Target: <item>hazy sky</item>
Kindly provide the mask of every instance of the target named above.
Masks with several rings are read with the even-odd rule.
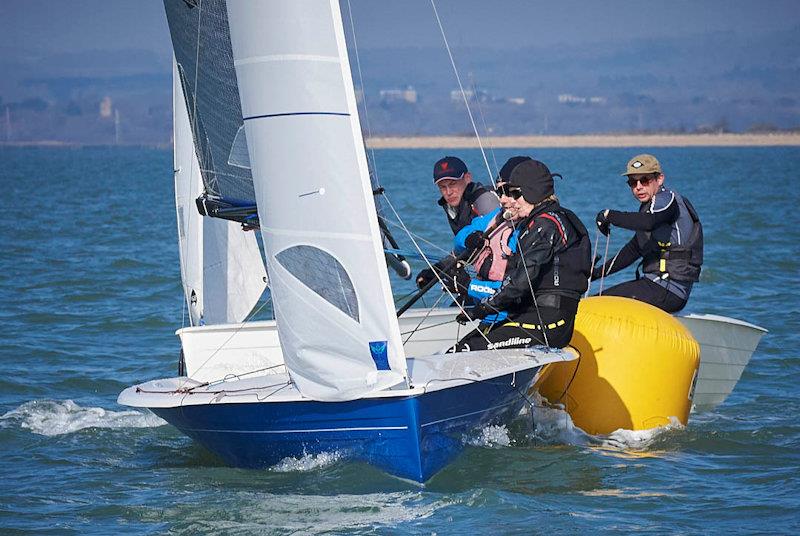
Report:
[[[542,44],[565,43],[576,45],[597,42],[620,42],[631,38],[676,36],[706,32],[733,31],[740,33],[764,33],[800,27],[800,0],[606,0],[600,1],[584,0],[518,1],[504,0],[437,0],[436,4],[453,46],[471,45],[504,48]],[[170,44],[162,3],[156,0],[0,0],[0,50],[5,54],[13,54],[17,51],[70,52],[89,50],[137,48],[156,51],[168,57]],[[350,0],[360,47],[421,46],[441,46],[441,41],[429,0]],[[342,8],[346,18],[347,0],[342,0]]]

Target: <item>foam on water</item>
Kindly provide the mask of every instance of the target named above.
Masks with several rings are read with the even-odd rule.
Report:
[[[278,472],[306,472],[331,465],[343,458],[343,454],[337,451],[332,452],[324,452],[316,454],[305,454],[299,458],[295,457],[289,457],[285,458],[270,468],[271,471]]]
[[[5,427],[16,425],[35,433],[47,436],[54,436],[71,433],[87,428],[144,428],[157,427],[166,424],[163,420],[151,413],[132,410],[120,411],[111,411],[98,407],[82,407],[71,400],[66,400],[62,402],[46,400],[28,402],[0,416],[0,426]]]
[[[534,423],[533,438],[548,444],[566,444],[582,446],[592,443],[592,437],[574,424],[570,416],[565,410],[563,405],[557,404],[550,404],[539,393],[532,393],[530,410],[532,414]]]
[[[293,533],[310,534],[331,533],[340,534],[347,531],[379,527],[393,528],[402,523],[416,521],[430,517],[440,508],[450,506],[450,501],[427,502],[419,492],[396,492],[390,493],[319,495],[302,494],[280,495],[266,493],[237,494],[237,510],[242,514],[234,520],[221,516],[218,521],[206,521],[194,527],[201,533],[216,532],[263,533],[266,527],[280,527],[280,533]]]
[[[606,448],[629,450],[645,450],[652,445],[655,440],[667,433],[674,430],[682,430],[686,427],[675,417],[670,417],[670,422],[663,426],[645,430],[641,430],[635,431],[623,429],[618,429],[605,437],[601,438],[600,446]]]
[[[636,430],[618,429],[607,435],[590,435],[574,424],[571,417],[560,404],[551,405],[536,392],[532,398],[533,404],[530,410],[533,415],[534,422],[533,439],[550,444],[565,444],[577,446],[598,446],[602,448],[614,450],[646,450],[658,439],[668,432],[686,428],[676,417],[670,417],[670,422],[663,426],[645,430]]]
[[[483,447],[505,447],[511,445],[511,440],[507,427],[503,425],[496,426],[491,425],[476,431],[477,435],[472,435],[464,438],[464,443],[472,446]]]

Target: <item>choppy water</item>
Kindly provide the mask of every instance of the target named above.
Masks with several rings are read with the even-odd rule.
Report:
[[[705,222],[706,260],[701,283],[696,287],[687,310],[734,316],[769,329],[731,398],[712,413],[693,416],[688,425],[645,434],[620,432],[609,438],[592,438],[573,428],[564,414],[537,408],[538,430],[524,417],[510,427],[474,431],[464,455],[422,488],[393,478],[365,465],[350,462],[334,454],[286,461],[266,471],[231,469],[154,416],[116,405],[116,394],[131,383],[174,374],[178,344],[172,332],[183,323],[169,152],[137,149],[0,149],[0,178],[5,202],[0,214],[0,477],[0,532],[7,534],[130,534],[463,533],[677,532],[682,533],[761,532],[794,533],[800,530],[800,329],[799,193],[793,179],[800,164],[799,148],[658,148],[669,184],[692,200]],[[556,185],[563,202],[589,223],[601,207],[636,208],[619,173],[635,149],[550,149],[529,151],[567,178]],[[444,153],[433,150],[376,152],[381,180],[409,227],[443,247],[450,238],[430,178],[430,165]],[[478,177],[486,177],[478,151],[448,151],[463,156]],[[397,295],[411,290],[410,283],[396,282]],[[623,244],[625,233],[616,233],[611,250]],[[503,150],[495,154],[498,161],[520,152]]]

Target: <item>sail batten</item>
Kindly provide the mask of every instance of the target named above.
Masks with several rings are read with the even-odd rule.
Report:
[[[406,364],[387,271],[358,117],[338,3],[330,0],[249,2],[245,0],[228,0],[228,17],[257,205],[265,247],[278,330],[286,365],[300,392],[316,400],[350,400],[406,382]],[[266,58],[296,58],[290,61],[260,61]],[[309,58],[334,58],[338,61],[305,61]]]

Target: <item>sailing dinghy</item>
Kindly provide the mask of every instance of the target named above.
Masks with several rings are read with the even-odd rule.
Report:
[[[217,241],[206,231],[199,246],[181,248],[183,265],[216,256],[218,269],[193,280],[185,268],[182,273],[189,307],[203,304],[181,336],[187,361],[184,375],[129,387],[118,396],[121,404],[149,409],[232,465],[265,468],[288,458],[329,451],[370,463],[394,475],[424,483],[458,454],[472,429],[513,419],[527,402],[526,394],[545,364],[575,359],[574,351],[537,348],[442,355],[425,342],[405,349],[394,305],[355,99],[338,1],[164,0],[176,58],[176,128],[191,133],[194,152],[176,147],[184,155],[175,170],[203,181],[203,191],[197,203],[201,214],[234,221],[246,228],[260,227],[276,321],[225,327],[224,343],[213,337],[215,322],[238,322],[260,287],[241,284],[248,277],[263,285],[264,275],[253,255],[253,240],[243,239],[236,246],[224,227]],[[187,217],[187,196],[177,195],[179,225],[199,227],[209,218]],[[215,350],[205,353],[192,346],[206,334],[214,339]],[[228,300],[211,300],[210,286],[237,294]],[[205,367],[221,355],[232,369]],[[270,347],[266,355],[252,351],[252,345]],[[197,290],[201,279],[205,287],[203,303]]]

